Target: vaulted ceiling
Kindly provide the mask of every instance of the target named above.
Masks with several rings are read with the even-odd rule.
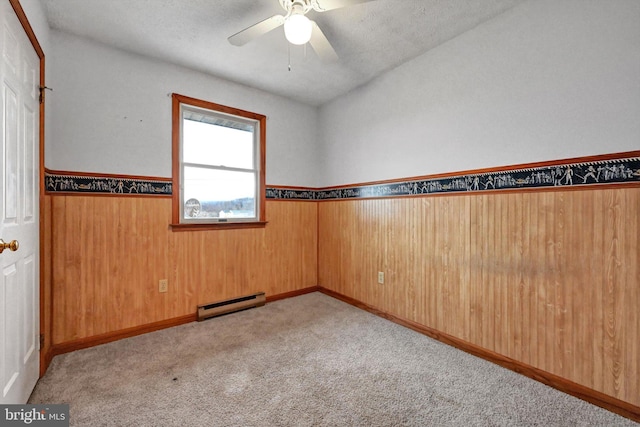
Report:
[[[310,11],[307,16],[317,22],[339,56],[336,63],[322,63],[310,47],[289,45],[280,27],[240,47],[231,45],[227,40],[229,36],[266,18],[284,12],[278,0],[41,0],[51,28],[84,37],[131,52],[173,63],[316,106],[343,94],[504,12],[526,0],[374,0],[324,12]]]

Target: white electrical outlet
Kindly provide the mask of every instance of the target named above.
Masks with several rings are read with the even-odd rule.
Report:
[[[168,279],[163,279],[159,280],[159,292],[162,293],[168,292]]]
[[[378,272],[378,283],[380,284],[384,284],[384,272]]]

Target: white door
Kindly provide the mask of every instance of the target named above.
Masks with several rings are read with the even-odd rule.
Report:
[[[39,204],[38,196],[39,158],[38,130],[39,124],[39,59],[8,0],[1,0],[0,12],[0,89],[2,94],[0,112],[2,148],[0,162],[0,237],[6,243],[16,240],[19,246],[16,251],[5,249],[0,255],[0,404],[26,403],[37,381],[39,372]]]

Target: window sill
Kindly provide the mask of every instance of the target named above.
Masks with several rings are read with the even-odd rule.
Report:
[[[258,221],[254,222],[235,222],[225,223],[189,224],[170,224],[169,226],[171,230],[176,232],[189,231],[223,230],[234,229],[266,228],[267,223],[266,221]]]

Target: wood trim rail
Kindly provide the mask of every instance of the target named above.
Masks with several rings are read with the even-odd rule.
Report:
[[[327,295],[386,319],[416,331],[451,346],[523,375],[568,394],[640,423],[640,407],[636,406],[550,373],[507,357],[426,326],[394,315],[347,296],[320,286],[319,291]]]
[[[430,179],[447,178],[463,175],[476,175],[492,173],[506,172],[523,169],[533,169],[543,167],[569,165],[567,164],[589,163],[620,159],[633,158],[640,157],[640,149],[634,151],[630,151],[578,157],[544,161],[492,167],[442,173],[384,180],[370,181],[319,188],[317,190],[341,189],[356,186],[364,186],[386,184],[410,181]]]
[[[316,190],[315,198],[319,201],[338,201],[364,199],[383,199],[402,197],[437,197],[457,195],[473,195],[528,192],[566,191],[640,186],[640,151],[625,152],[541,162],[429,175],[380,181],[375,181],[321,188]]]
[[[277,185],[264,186],[261,190],[262,198],[271,201],[338,201],[406,197],[437,197],[457,195],[474,195],[525,192],[569,191],[629,187],[640,187],[640,151],[625,152],[541,162],[455,172],[318,188]],[[122,186],[105,191],[101,190],[95,193],[119,196],[160,195],[176,198],[177,178],[155,178],[135,176],[47,171],[46,186],[48,194],[71,194],[75,193],[92,194],[92,190],[87,189],[88,177],[107,177],[115,182],[125,182],[125,188],[130,188],[133,184],[132,180],[159,181],[170,187],[148,194],[133,194],[122,190]],[[64,181],[62,190],[56,187],[56,183],[51,177]],[[111,188],[115,184],[109,181]]]
[[[29,22],[25,12],[20,3],[20,0],[9,0],[9,1],[26,33],[35,51],[40,59],[44,59],[45,54],[38,40],[32,27]],[[42,72],[40,77],[44,77],[44,73]]]

